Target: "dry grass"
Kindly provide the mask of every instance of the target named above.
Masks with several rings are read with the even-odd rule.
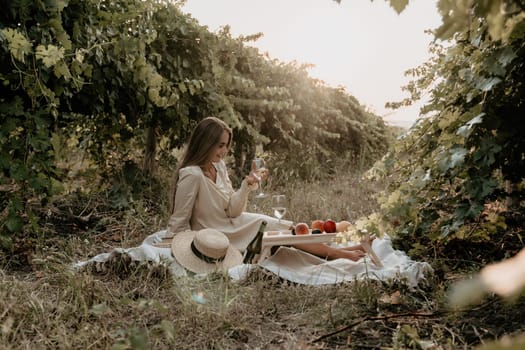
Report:
[[[337,221],[344,220],[354,221],[377,210],[377,204],[375,200],[375,195],[381,186],[370,182],[362,180],[359,173],[341,173],[326,179],[313,182],[293,182],[282,188],[269,189],[270,193],[285,194],[289,200],[289,209],[285,217],[295,222],[305,222],[309,223],[314,219],[326,219],[331,218]],[[268,197],[262,200],[252,199],[251,203],[260,210],[270,214],[271,199]]]
[[[61,225],[56,236],[38,241],[31,256],[31,272],[22,272],[11,269],[7,260],[0,276],[0,349],[335,349],[470,349],[484,341],[525,330],[521,317],[525,309],[525,300],[520,300],[511,305],[494,298],[476,308],[459,313],[453,313],[446,309],[444,299],[448,281],[435,279],[410,292],[402,283],[384,283],[365,281],[317,287],[292,284],[260,269],[253,271],[246,280],[236,284],[221,274],[210,275],[205,279],[173,278],[162,265],[131,263],[126,256],[117,256],[101,269],[72,270],[71,264],[117,246],[126,247],[136,245],[148,234],[163,227],[162,215],[151,209],[146,201],[132,213],[104,215],[101,207],[93,211],[92,221],[85,227],[73,230],[71,226]],[[268,187],[267,191],[287,194],[291,202],[288,219],[307,222],[314,218],[329,218],[354,220],[375,210],[373,195],[377,185],[360,181],[358,174],[337,173],[332,179],[311,183],[294,183],[279,189]],[[251,202],[269,214],[269,201]]]

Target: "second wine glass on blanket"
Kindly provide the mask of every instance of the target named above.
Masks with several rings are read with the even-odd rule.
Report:
[[[287,208],[287,203],[286,196],[281,194],[277,194],[279,195],[273,195],[272,198],[272,205],[273,215],[278,219],[278,223],[281,224],[281,218],[285,215]]]

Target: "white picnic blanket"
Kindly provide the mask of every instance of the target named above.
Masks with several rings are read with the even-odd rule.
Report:
[[[385,281],[390,280],[401,280],[406,282],[409,287],[415,287],[423,280],[434,271],[428,263],[415,261],[410,258],[402,251],[393,249],[390,237],[386,235],[382,238],[378,238],[373,241],[372,247],[384,266],[379,268],[367,257],[363,258],[356,262],[346,259],[339,259],[328,261],[294,248],[288,247],[280,247],[276,253],[258,264],[256,264],[284,279],[300,284],[315,285],[332,284],[366,278]],[[165,230],[154,233],[147,237],[140,246],[131,248],[115,248],[112,252],[100,254],[86,261],[82,261],[75,264],[75,268],[79,269],[90,263],[100,263],[105,262],[115,255],[124,253],[137,261],[150,261],[165,264],[175,276],[188,276],[188,272],[173,258],[170,248],[156,248],[153,244],[161,241],[166,234]],[[257,265],[243,264],[229,269],[229,275],[234,280],[242,280]]]

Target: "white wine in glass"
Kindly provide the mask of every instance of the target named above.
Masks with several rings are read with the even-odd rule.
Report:
[[[281,223],[281,219],[286,213],[287,207],[286,196],[284,195],[273,195],[272,198],[272,206],[273,214],[278,220],[279,224]]]
[[[262,187],[262,179],[259,175],[257,171],[261,169],[265,168],[265,163],[263,158],[257,157],[252,162],[252,169],[254,173],[254,176],[256,176],[258,180],[259,184],[259,191],[255,197],[256,198],[264,198],[268,196],[263,192]]]

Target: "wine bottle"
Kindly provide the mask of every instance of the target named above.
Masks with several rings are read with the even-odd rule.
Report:
[[[246,253],[243,262],[246,263],[252,263],[256,261],[256,257],[261,253],[262,243],[264,233],[267,223],[266,221],[262,221],[258,231],[256,235],[252,241],[251,241],[246,250]]]

